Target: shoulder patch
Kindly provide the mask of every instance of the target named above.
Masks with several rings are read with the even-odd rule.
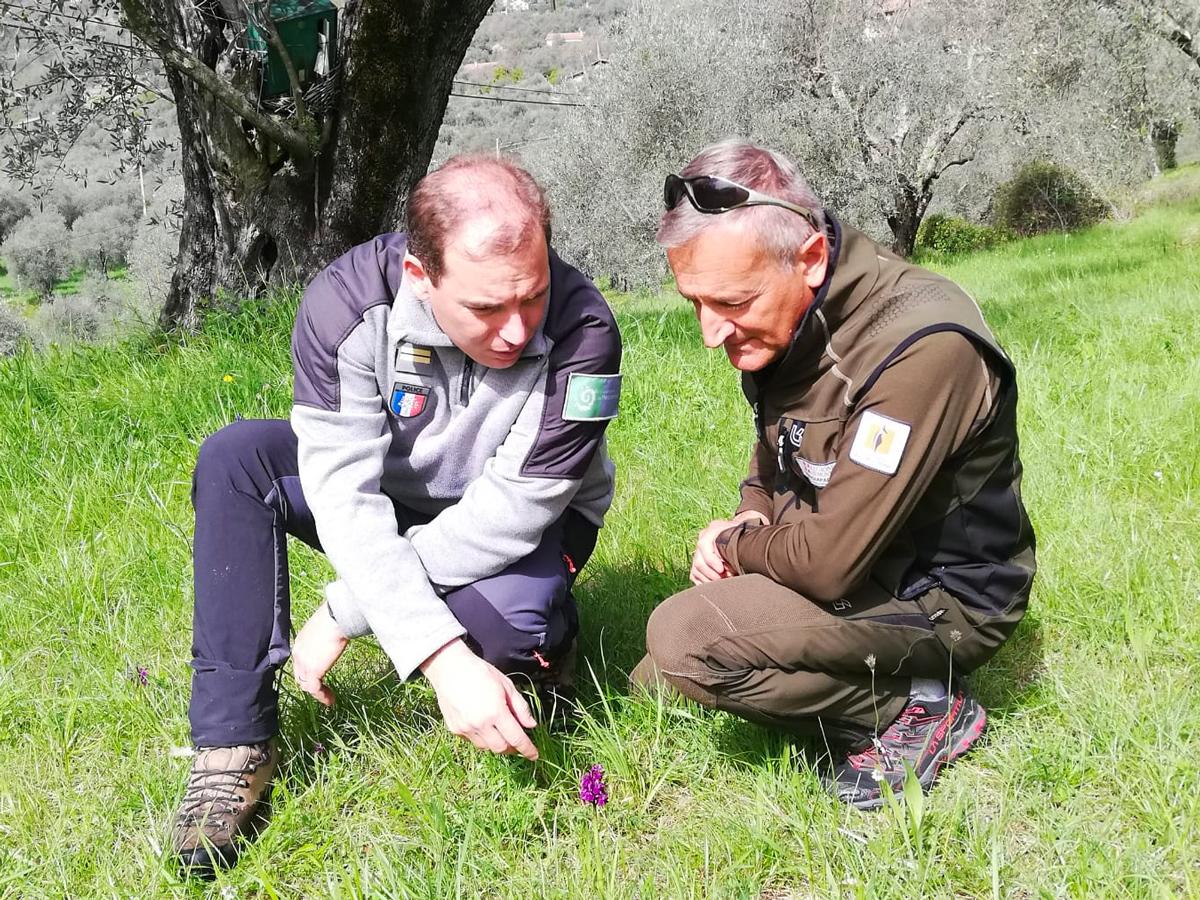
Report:
[[[617,418],[622,378],[620,374],[608,375],[569,373],[563,411],[563,419],[569,421],[604,421]]]
[[[868,411],[863,416],[854,437],[850,452],[850,459],[862,466],[891,476],[897,471],[911,428],[908,424]]]

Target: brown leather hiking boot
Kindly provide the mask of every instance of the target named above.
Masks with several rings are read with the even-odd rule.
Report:
[[[200,748],[193,760],[186,791],[172,824],[172,845],[183,866],[196,874],[211,874],[216,868],[232,866],[238,860],[237,838],[251,835],[266,811],[266,796],[279,759],[278,748],[273,740],[262,744],[227,747]]]

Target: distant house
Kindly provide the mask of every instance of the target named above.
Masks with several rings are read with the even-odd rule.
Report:
[[[581,31],[575,32],[554,32],[546,34],[546,45],[550,47],[563,44],[574,43],[579,43],[583,41],[585,37],[585,32]]]

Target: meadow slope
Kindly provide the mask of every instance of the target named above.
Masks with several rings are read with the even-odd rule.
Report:
[[[1134,220],[1015,244],[938,266],[975,294],[1020,371],[1024,494],[1039,537],[1040,571],[1027,621],[993,664],[970,680],[992,715],[985,743],[950,771],[922,808],[861,815],[828,798],[790,741],[721,714],[627,697],[624,674],[642,654],[645,617],[657,602],[683,585],[697,528],[731,509],[752,436],[748,414],[723,355],[702,350],[689,308],[676,296],[614,298],[627,344],[622,414],[610,432],[620,489],[608,526],[579,586],[589,716],[571,736],[536,735],[544,760],[534,764],[477,754],[445,733],[426,685],[400,684],[374,642],[358,641],[332,675],[340,704],[328,713],[284,680],[286,764],[275,792],[275,821],[236,869],[211,885],[181,883],[163,846],[188,763],[171,750],[186,745],[190,631],[189,476],[200,440],[237,416],[285,416],[290,405],[289,327],[295,300],[216,317],[204,334],[181,343],[147,339],[0,362],[0,897],[450,897],[1135,896],[1200,895],[1200,547],[1200,200],[1153,205]],[[292,545],[295,619],[309,614],[330,571],[319,555]],[[578,775],[594,762],[608,769],[612,802],[601,811],[579,805]]]

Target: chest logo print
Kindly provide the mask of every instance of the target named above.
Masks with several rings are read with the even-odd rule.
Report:
[[[826,463],[815,463],[795,453],[793,457],[802,474],[815,488],[823,488],[828,486],[837,460]]]
[[[912,426],[869,411],[862,416],[850,452],[850,459],[862,466],[889,475],[897,472]]]
[[[390,397],[389,408],[394,415],[403,418],[409,418],[417,416],[425,410],[430,389],[424,386],[397,382],[394,386]]]

